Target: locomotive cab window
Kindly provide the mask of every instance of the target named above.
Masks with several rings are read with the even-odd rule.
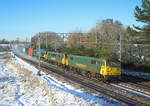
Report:
[[[109,61],[106,62],[107,66],[111,66],[111,62]]]
[[[116,67],[120,67],[120,63],[119,62],[115,62],[109,61],[107,62],[107,66]]]
[[[91,64],[96,64],[96,61],[95,60],[91,60]]]
[[[118,62],[111,62],[111,66],[114,67],[120,67],[120,63]]]

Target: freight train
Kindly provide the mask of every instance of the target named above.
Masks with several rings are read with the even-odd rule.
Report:
[[[99,80],[111,80],[113,78],[120,78],[121,76],[121,69],[120,64],[115,62],[109,61],[105,59],[94,58],[92,57],[83,56],[75,55],[64,53],[52,52],[45,49],[41,49],[40,54],[41,57],[46,61],[54,64],[64,68],[64,70],[68,71],[72,71],[77,73],[83,76],[87,76],[89,78],[95,78]],[[38,54],[37,49],[34,49],[33,54],[33,56],[37,56]]]

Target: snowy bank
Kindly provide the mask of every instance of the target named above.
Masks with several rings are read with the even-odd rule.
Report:
[[[1,60],[0,67],[0,106],[34,106],[41,105],[39,106],[51,105],[49,101],[49,97],[47,96],[48,95],[44,96],[44,93],[40,87],[39,87],[31,81],[25,76],[23,74],[19,74],[20,72],[20,70],[12,64],[11,63],[10,61],[6,61],[6,59],[1,56],[0,57],[0,62]]]

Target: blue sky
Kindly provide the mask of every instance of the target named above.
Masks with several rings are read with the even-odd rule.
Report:
[[[112,18],[115,20],[119,20],[125,26],[134,24],[139,25],[134,17],[134,10],[136,5],[141,5],[141,0],[0,0],[0,39],[5,38],[9,40],[15,39],[19,36],[19,39],[23,40],[27,37],[30,38],[38,32],[48,31],[61,32],[68,32],[73,30],[77,28],[81,28],[85,32],[96,25],[97,20]]]

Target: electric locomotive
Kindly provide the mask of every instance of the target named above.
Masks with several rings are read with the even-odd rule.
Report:
[[[66,68],[68,69],[66,70],[72,70],[78,72],[80,74],[85,75],[90,78],[103,79],[108,80],[106,79],[111,79],[113,77],[117,77],[117,78],[121,76],[121,68],[119,63],[109,61],[104,59],[100,59],[91,57],[81,56],[73,55],[64,53],[50,52],[45,52],[43,57],[45,58],[43,59],[56,63],[57,65],[61,65]]]

